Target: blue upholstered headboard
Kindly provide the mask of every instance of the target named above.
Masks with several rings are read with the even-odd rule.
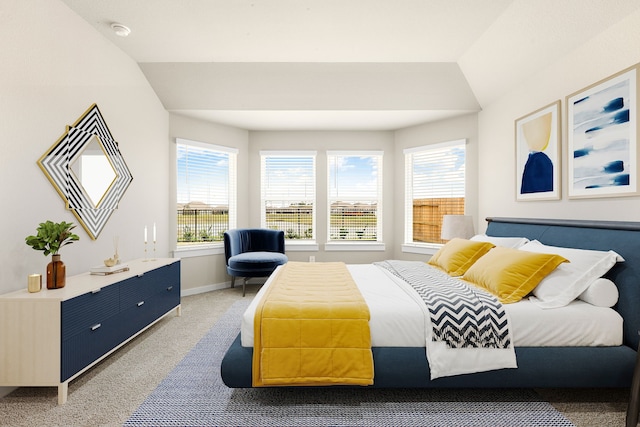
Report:
[[[620,296],[618,304],[614,308],[624,317],[624,344],[636,350],[640,339],[639,335],[640,327],[640,222],[591,221],[579,220],[512,218],[487,218],[488,224],[486,234],[498,237],[524,237],[537,240],[548,245],[585,249],[604,250],[613,250],[624,258],[625,262],[618,263],[605,275],[617,284]]]

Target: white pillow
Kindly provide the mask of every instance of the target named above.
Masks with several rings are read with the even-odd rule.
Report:
[[[555,308],[565,306],[582,294],[592,282],[605,274],[616,262],[625,260],[614,251],[600,251],[548,246],[541,243],[535,239],[518,249],[531,252],[559,254],[571,262],[561,264],[553,272],[543,279],[533,291],[533,296],[529,299],[541,308]]]
[[[613,307],[617,302],[619,297],[619,293],[615,283],[608,279],[604,278],[599,278],[592,282],[588,287],[578,298],[579,299],[595,306],[602,307]]]
[[[499,237],[489,236],[485,234],[472,236],[470,240],[474,241],[489,242],[495,245],[510,248],[519,248],[523,245],[530,241],[529,239],[522,237]]]

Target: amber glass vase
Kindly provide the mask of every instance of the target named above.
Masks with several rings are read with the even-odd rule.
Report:
[[[66,268],[64,264],[60,259],[60,255],[55,253],[52,257],[52,261],[47,265],[46,276],[47,289],[56,289],[65,287],[66,272]]]

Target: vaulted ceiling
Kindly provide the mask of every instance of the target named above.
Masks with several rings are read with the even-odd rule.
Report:
[[[254,130],[287,129],[339,130],[393,129],[479,110],[521,82],[639,8],[638,0],[226,0],[61,0],[136,62],[168,111]],[[129,37],[118,37],[110,27],[115,21],[131,28]]]

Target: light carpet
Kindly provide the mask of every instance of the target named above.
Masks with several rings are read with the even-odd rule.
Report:
[[[145,400],[123,425],[130,426],[376,426],[384,425],[405,426],[472,426],[500,427],[573,426],[571,422],[547,402],[543,401],[535,391],[526,389],[476,390],[440,390],[345,388],[324,389],[301,388],[230,389],[223,384],[220,375],[220,364],[225,352],[239,332],[241,314],[249,303],[248,299],[235,302],[212,328]]]

